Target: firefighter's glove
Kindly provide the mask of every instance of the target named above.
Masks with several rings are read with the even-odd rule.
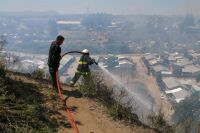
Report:
[[[93,63],[97,65],[99,64],[94,60],[96,59],[92,59]]]

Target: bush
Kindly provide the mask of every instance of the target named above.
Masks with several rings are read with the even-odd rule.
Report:
[[[121,95],[118,100],[114,100],[114,103],[111,105],[106,107],[108,107],[108,112],[112,118],[113,117],[115,119],[124,120],[131,124],[138,123],[136,124],[141,124],[141,122],[139,120],[138,116],[134,113],[132,113],[132,105],[131,107],[128,103],[128,105],[122,104],[122,102],[121,98],[123,98],[123,96]]]
[[[134,112],[134,111],[137,107],[132,103],[135,103],[133,99],[125,100],[128,102],[124,102],[124,98],[126,97],[127,99],[127,95],[125,91],[117,92],[117,93],[113,91],[115,89],[107,86],[103,79],[103,75],[101,73],[95,72],[97,73],[92,73],[89,77],[85,78],[83,78],[81,83],[80,84],[80,91],[83,95],[87,97],[94,98],[99,102],[106,107],[107,111],[107,112],[114,120],[119,119],[119,120],[123,120],[128,123],[154,129],[155,131],[165,133],[174,133],[173,129],[163,117],[164,116],[160,113],[159,115],[155,116],[149,116],[149,120],[150,118],[152,123],[151,127],[141,123],[139,120],[138,116]]]
[[[1,62],[0,63],[0,77],[5,77],[6,73],[5,69],[5,65]]]
[[[100,88],[102,81],[103,77],[98,73],[92,73],[86,77],[83,77],[80,84],[79,85],[79,89],[83,96],[92,98],[97,96],[98,91]]]
[[[43,79],[45,75],[45,74],[44,70],[40,69],[37,69],[32,73],[32,77],[36,79]]]
[[[109,88],[103,80],[103,75],[97,72],[95,73],[93,73],[88,77],[83,78],[79,88],[80,88],[80,91],[83,95],[84,96],[92,98],[94,98],[106,107],[107,109],[108,114],[114,119],[124,120],[129,123],[131,124],[136,123],[140,125],[141,125],[141,121],[140,123],[138,116],[136,114],[132,113],[132,106],[129,104],[130,100],[126,103],[122,103],[122,99],[126,96],[125,93],[126,92],[122,92],[118,95],[114,95],[114,93],[113,88]]]
[[[151,127],[157,130],[162,133],[174,133],[175,132],[172,126],[170,125],[169,124],[164,118],[164,116],[162,112],[161,114],[161,110],[158,115],[153,115],[148,117],[148,118],[151,122],[152,126],[151,124]]]

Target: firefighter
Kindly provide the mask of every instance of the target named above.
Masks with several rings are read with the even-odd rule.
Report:
[[[92,59],[90,56],[90,54],[88,50],[86,49],[85,48],[82,52],[83,55],[81,56],[79,61],[78,64],[77,70],[74,76],[70,82],[70,86],[74,86],[74,85],[78,80],[81,76],[87,77],[90,76],[90,70],[89,65],[95,64],[98,65],[98,63],[94,60],[96,59]]]
[[[52,81],[52,84],[53,88],[57,88],[56,77],[56,71],[57,71],[59,67],[59,63],[61,58],[61,47],[60,47],[63,43],[65,38],[63,36],[59,35],[59,37],[58,35],[55,42],[54,40],[51,44],[49,51],[48,61],[49,71]]]

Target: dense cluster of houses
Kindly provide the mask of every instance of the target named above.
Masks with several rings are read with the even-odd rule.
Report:
[[[171,53],[165,52],[159,55],[157,54],[152,54],[148,53],[143,56],[143,60],[148,69],[148,73],[149,75],[153,75],[157,78],[157,82],[160,87],[161,91],[163,91],[172,102],[177,103],[178,103],[186,98],[196,91],[200,91],[200,85],[196,80],[197,77],[200,76],[200,65],[197,63],[200,58],[200,54],[196,52],[193,50],[189,50],[185,53],[177,53],[179,52]]]
[[[119,57],[110,54],[110,55],[104,57],[100,57],[100,61],[103,62],[105,68],[109,69],[113,69],[114,68],[119,70],[123,70],[123,71],[128,69],[133,70],[135,70],[135,66],[136,67],[134,62],[128,57],[122,56],[117,56]]]

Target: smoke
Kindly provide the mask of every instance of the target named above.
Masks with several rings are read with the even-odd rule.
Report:
[[[137,105],[137,111],[135,113],[139,116],[140,120],[144,122],[144,123],[148,121],[146,121],[148,116],[153,112],[150,111],[152,111],[156,114],[158,110],[157,109],[156,105],[153,103],[152,103],[151,99],[148,98],[150,97],[145,97],[145,95],[141,94],[136,91],[133,86],[130,86],[122,84],[122,83],[116,76],[111,73],[106,69],[105,69],[101,63],[99,63],[99,66],[103,72],[104,72],[116,82],[119,88],[118,89],[122,88],[121,87],[126,91],[128,95],[127,94],[127,99],[132,98],[133,98]]]
[[[177,8],[178,12],[180,12],[182,14],[191,14],[196,16],[200,16],[200,0],[186,0],[181,4],[183,5],[179,5],[181,6]]]

